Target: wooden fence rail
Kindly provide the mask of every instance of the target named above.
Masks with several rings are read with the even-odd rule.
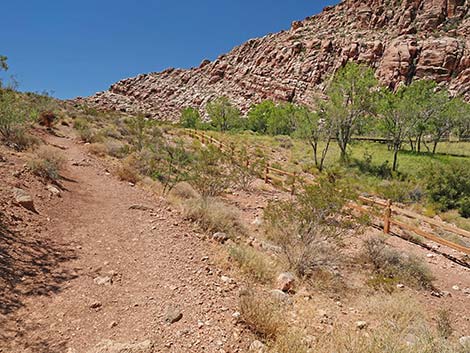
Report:
[[[378,212],[373,209],[367,208],[360,204],[353,202],[348,203],[349,208],[371,216],[377,219],[382,219],[384,234],[391,234],[391,227],[394,226],[406,231],[414,233],[438,244],[443,245],[470,256],[470,248],[456,243],[435,234],[425,231],[420,228],[397,219],[395,216],[405,216],[408,218],[429,224],[435,228],[461,236],[470,239],[470,232],[409,210],[397,207],[392,204],[391,200],[379,200],[360,196],[358,199],[359,202],[379,208]],[[268,163],[265,168],[264,179],[266,183],[278,182],[282,188],[294,195],[296,190],[296,183],[315,184],[315,181],[308,179],[302,178],[296,173],[285,171],[281,169],[272,167]],[[226,145],[201,131],[189,129],[186,131],[189,136],[199,139],[203,144],[209,143],[214,145],[224,152],[234,154],[234,147],[230,148]],[[246,166],[250,164],[249,157],[246,162]]]

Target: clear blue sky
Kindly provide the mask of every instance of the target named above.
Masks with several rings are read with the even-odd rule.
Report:
[[[0,54],[8,56],[10,69],[8,75],[15,75],[23,91],[48,91],[60,98],[71,98],[77,96],[86,96],[108,88],[110,84],[124,78],[172,67],[186,68],[197,66],[205,57],[212,60],[248,39],[289,28],[292,22],[320,12],[324,6],[335,4],[339,0],[166,0],[83,0],[79,1],[61,0],[15,0],[2,3],[2,29],[0,33]]]

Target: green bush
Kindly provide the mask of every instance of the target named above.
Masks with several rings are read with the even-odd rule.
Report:
[[[426,181],[426,186],[430,199],[437,204],[441,211],[445,211],[451,209],[458,209],[462,212],[462,216],[469,217],[470,181],[470,167],[467,161],[454,162],[446,164],[433,164],[424,170],[423,174]]]
[[[180,125],[185,128],[196,128],[200,125],[201,121],[201,118],[198,110],[194,108],[190,107],[186,107],[188,108],[183,109],[181,114],[180,121]]]
[[[31,120],[31,112],[27,109],[27,105],[22,101],[20,94],[12,90],[4,89],[6,90],[0,90],[0,133],[1,137],[7,144],[11,144],[16,148],[15,143],[24,132],[24,127],[27,122]]]

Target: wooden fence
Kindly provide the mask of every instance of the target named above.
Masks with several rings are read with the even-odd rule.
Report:
[[[470,256],[470,248],[454,242],[410,224],[401,218],[405,217],[408,220],[423,222],[435,229],[451,233],[463,238],[470,239],[470,232],[445,223],[405,209],[397,207],[389,200],[379,200],[361,196],[357,199],[359,203],[351,202],[348,205],[349,208],[370,216],[383,230],[385,234],[390,234],[393,226],[405,231],[414,233],[424,238],[458,251]],[[272,167],[268,163],[265,168],[264,179],[265,183],[270,183],[274,182],[293,195],[296,190],[296,185],[301,183],[314,184],[313,178],[301,178],[298,174],[285,171],[281,169]],[[212,144],[216,146],[225,153],[229,153],[233,156],[235,150],[233,146],[228,146],[203,132],[195,130],[189,129],[185,132],[190,136],[198,139],[204,144]],[[250,162],[248,157],[247,162],[248,166]]]

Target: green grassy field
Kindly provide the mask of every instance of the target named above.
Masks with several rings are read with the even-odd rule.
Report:
[[[232,143],[239,148],[243,146],[252,150],[259,155],[263,153],[270,157],[270,159],[277,160],[292,171],[299,171],[306,166],[313,164],[313,158],[312,149],[306,142],[296,139],[283,136],[276,136],[256,135],[248,132],[244,132],[239,134],[223,134],[216,132],[208,132],[213,136],[218,139]],[[434,155],[430,153],[417,153],[409,151],[409,147],[406,145],[404,150],[399,153],[399,159],[398,172],[412,176],[417,176],[422,169],[432,163],[449,163],[455,160],[461,160],[468,161],[470,169],[470,142],[453,143],[443,142],[438,145],[438,152]],[[350,149],[350,153],[351,161],[357,160],[363,161],[366,155],[372,156],[372,165],[378,166],[387,161],[390,165],[394,157],[392,151],[389,151],[386,144],[372,142],[356,141],[351,144]],[[336,143],[333,141],[330,146],[325,165],[328,168],[332,168],[338,165],[339,157],[339,149]],[[456,154],[469,157],[458,157],[446,154]],[[321,143],[320,148],[324,147]]]

